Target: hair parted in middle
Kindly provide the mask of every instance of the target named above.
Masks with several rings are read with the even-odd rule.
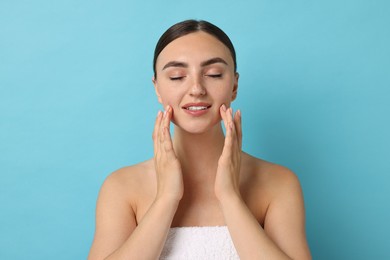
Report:
[[[156,45],[154,53],[153,66],[154,78],[157,79],[156,66],[156,62],[159,55],[166,46],[170,43],[176,39],[186,35],[192,33],[200,31],[210,34],[216,38],[226,46],[229,50],[233,59],[234,65],[234,73],[237,69],[236,55],[234,47],[230,39],[225,32],[215,25],[209,22],[202,20],[194,20],[186,20],[175,24],[166,30],[162,35]]]

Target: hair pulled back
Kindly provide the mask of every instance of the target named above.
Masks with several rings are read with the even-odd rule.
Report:
[[[192,33],[200,31],[205,32],[215,37],[227,47],[230,51],[234,64],[234,71],[235,73],[237,68],[236,59],[236,55],[234,47],[231,41],[227,35],[220,28],[209,22],[202,20],[186,20],[175,24],[166,30],[162,35],[156,45],[154,53],[153,65],[154,77],[157,78],[156,69],[156,62],[159,55],[166,46],[173,41],[178,38],[186,35]]]

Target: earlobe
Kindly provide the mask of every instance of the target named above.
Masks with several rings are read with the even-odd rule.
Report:
[[[158,99],[158,101],[161,105],[162,104],[162,100],[158,90],[158,85],[157,80],[153,75],[152,80],[155,90],[156,95]]]

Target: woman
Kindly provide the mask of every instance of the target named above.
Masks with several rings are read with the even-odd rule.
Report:
[[[253,157],[241,150],[242,139],[241,116],[240,110],[234,113],[230,105],[237,95],[239,75],[236,71],[236,57],[234,48],[227,35],[217,27],[205,21],[187,20],[174,25],[162,35],[155,49],[153,82],[158,100],[165,108],[164,113],[158,112],[153,133],[154,149],[154,158],[145,162],[118,170],[108,177],[101,188],[97,204],[96,231],[89,259],[156,259],[160,258],[192,259],[310,259],[310,252],[305,238],[303,198],[299,182],[296,176],[286,168]],[[174,135],[170,134],[170,121],[174,122]],[[226,130],[226,137],[221,125],[221,118]]]

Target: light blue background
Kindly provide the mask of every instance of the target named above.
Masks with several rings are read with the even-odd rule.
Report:
[[[1,0],[0,7],[0,259],[86,259],[93,236],[95,203],[100,186],[107,175],[118,168],[145,160],[152,156],[151,133],[156,113],[159,108],[151,82],[153,49],[161,33],[174,23],[189,18],[205,19],[215,23],[226,31],[236,46],[240,79],[239,96],[233,107],[242,109],[244,129],[244,150],[254,155],[289,167],[300,177],[306,201],[308,238],[314,259],[390,259],[389,153],[390,113],[390,1],[361,0],[295,1],[268,0],[264,1],[123,1],[53,1],[45,0],[27,1]]]

